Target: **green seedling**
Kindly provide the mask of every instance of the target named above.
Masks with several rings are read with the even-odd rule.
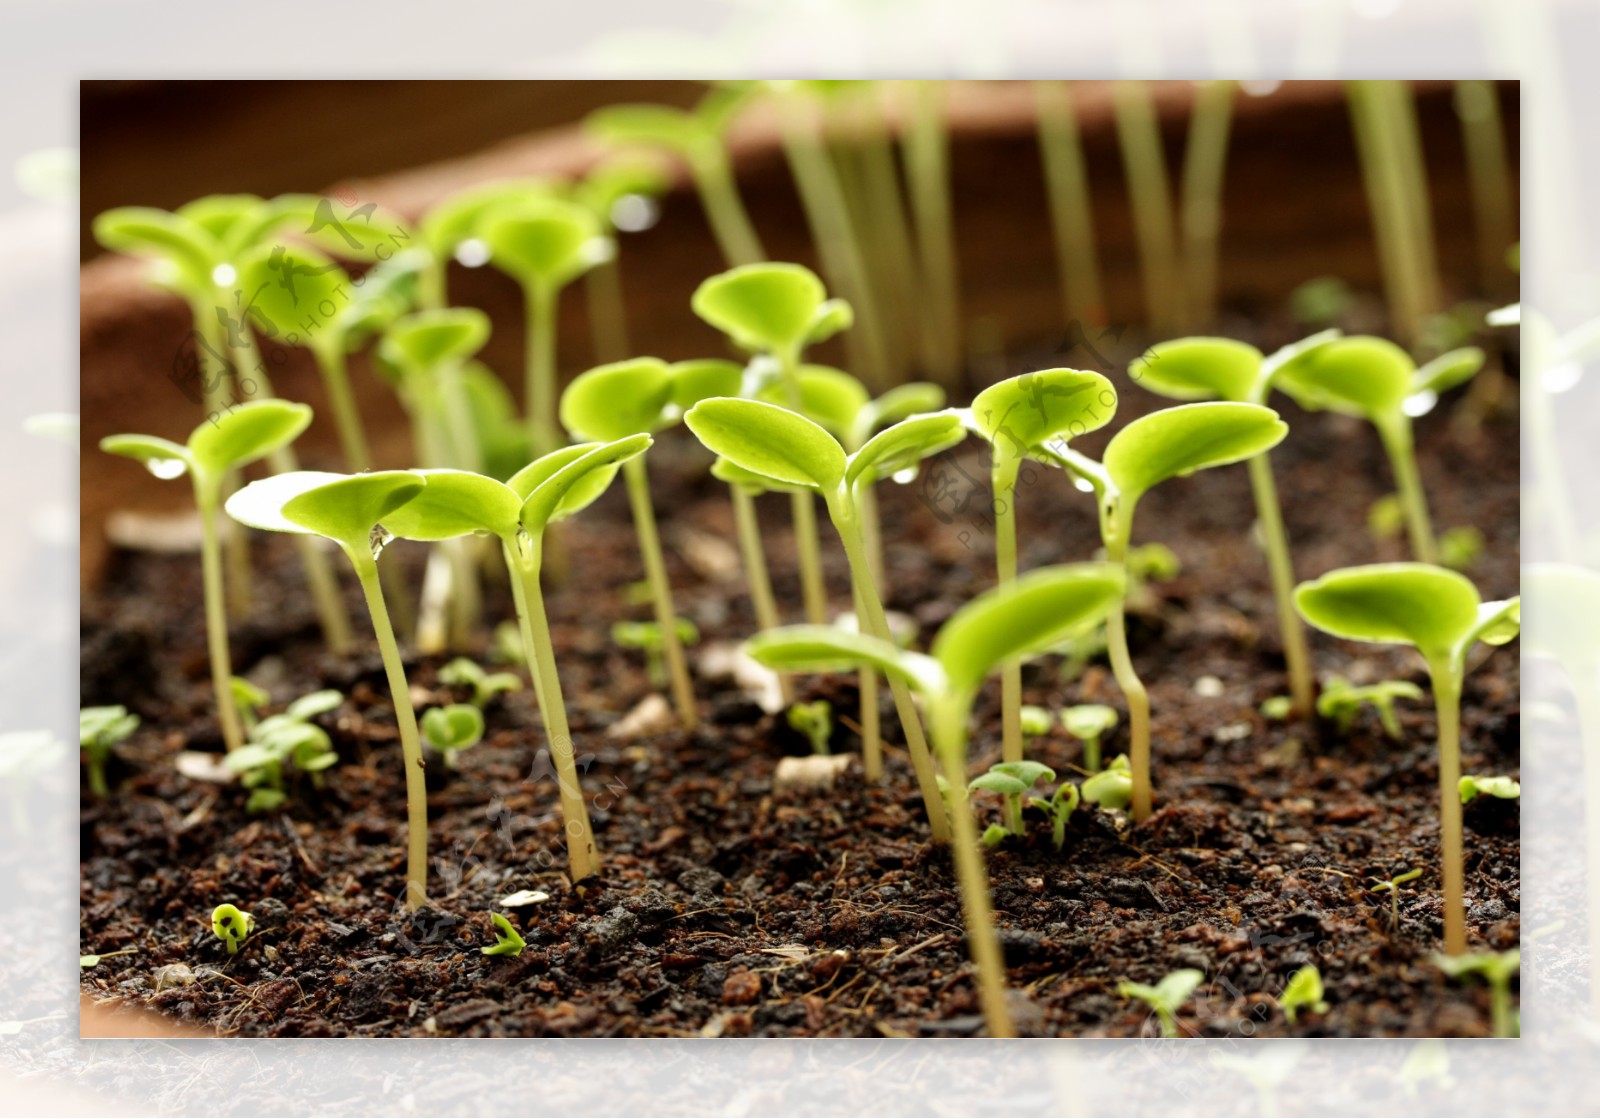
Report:
[[[987,848],[992,850],[1001,846],[1012,834],[1008,828],[999,824],[992,824],[985,828],[980,838],[981,843]]]
[[[1218,399],[1229,402],[1265,405],[1278,381],[1339,337],[1338,331],[1328,330],[1285,347],[1268,356],[1248,344],[1224,338],[1200,337],[1179,339],[1154,346],[1129,366],[1130,377],[1138,384],[1165,397],[1188,401]],[[1265,452],[1248,458],[1249,474],[1276,604],[1292,699],[1299,715],[1310,715],[1314,693],[1312,670],[1305,634],[1291,602],[1294,579],[1291,554],[1269,455]]]
[[[263,689],[244,678],[234,675],[230,680],[230,689],[243,727],[247,735],[253,731],[258,723],[260,709],[270,704],[270,695]]]
[[[242,524],[264,530],[319,536],[336,544],[350,561],[362,588],[384,665],[400,735],[407,796],[407,853],[406,906],[413,910],[426,901],[427,849],[426,791],[423,770],[425,763],[405,670],[378,578],[378,556],[391,538],[383,520],[422,493],[428,481],[418,472],[388,471],[349,476],[317,472],[294,472],[255,482],[234,494],[227,502],[227,513]]]
[[[605,492],[623,461],[643,453],[652,441],[646,434],[607,444],[583,444],[559,449],[534,461],[505,482],[464,471],[444,470],[421,472],[429,487],[408,504],[390,514],[384,525],[401,538],[424,541],[446,540],[474,533],[488,533],[500,540],[511,582],[522,648],[545,724],[548,748],[556,769],[572,881],[580,884],[598,873],[599,863],[582,790],[540,582],[545,536],[550,525],[583,509]]]
[[[450,704],[431,708],[424,713],[421,722],[421,731],[425,743],[443,755],[446,767],[453,770],[459,767],[458,756],[461,751],[476,745],[482,740],[485,728],[483,715],[479,707],[469,704]]]
[[[690,303],[695,314],[728,336],[738,349],[766,357],[776,365],[788,408],[803,413],[803,386],[799,371],[803,348],[849,327],[853,319],[849,304],[837,299],[828,299],[823,283],[810,270],[796,264],[763,264],[738,267],[705,280],[697,289]],[[813,496],[803,490],[790,493],[806,618],[812,625],[826,623],[827,597],[822,575]]]
[[[519,956],[526,946],[525,940],[516,930],[505,916],[491,912],[490,917],[496,933],[496,944],[479,949],[482,954],[488,956]]]
[[[336,690],[318,691],[296,699],[282,713],[258,720],[255,714],[267,701],[266,693],[235,677],[235,693],[241,702],[241,716],[245,721],[249,739],[244,747],[225,756],[225,765],[241,777],[241,784],[252,790],[245,807],[249,813],[269,812],[282,806],[288,799],[284,767],[292,763],[296,770],[311,775],[313,782],[320,784],[322,772],[337,763],[338,757],[326,732],[312,720],[341,706],[344,696]]]
[[[970,952],[976,969],[982,1008],[992,1037],[1015,1034],[1005,996],[1005,974],[975,821],[965,800],[968,729],[973,703],[984,680],[1005,660],[1048,646],[1065,632],[1115,608],[1125,586],[1125,574],[1112,564],[1090,563],[1041,569],[982,595],[956,612],[941,628],[928,655],[907,651],[880,637],[817,626],[789,627],[757,636],[746,644],[752,658],[779,670],[826,670],[870,662],[895,681],[903,681],[923,694],[944,783],[928,782],[936,807],[942,794],[950,799],[951,848],[961,893]]]
[[[255,919],[250,913],[243,911],[231,904],[221,904],[213,910],[210,921],[213,934],[218,939],[222,941],[228,955],[235,955],[255,929]]]
[[[1304,1011],[1315,1014],[1326,1014],[1330,1005],[1324,998],[1324,985],[1318,968],[1312,963],[1300,968],[1292,975],[1278,999],[1279,1004],[1291,1024],[1295,1023],[1300,1012]]]
[[[1454,570],[1465,572],[1474,566],[1486,550],[1486,541],[1481,531],[1473,526],[1458,526],[1441,533],[1438,543],[1441,564]]]
[[[464,687],[472,689],[471,704],[482,710],[498,695],[518,691],[523,687],[521,678],[510,672],[489,673],[468,658],[458,656],[439,669],[438,679],[441,684],[452,687]],[[515,651],[515,660],[523,659],[520,648]]]
[[[1499,799],[1520,799],[1521,786],[1517,780],[1504,776],[1466,775],[1460,779],[1458,786],[1461,802],[1464,806],[1481,796],[1488,796]]]
[[[447,270],[452,259],[469,268],[480,267],[488,262],[491,251],[480,235],[479,227],[487,213],[499,207],[538,199],[561,196],[561,186],[553,180],[533,177],[521,177],[485,182],[455,193],[437,203],[423,215],[418,225],[419,240],[425,248],[426,259],[419,276],[417,302],[422,310],[440,310],[448,307]]]
[[[1421,700],[1424,696],[1420,687],[1409,681],[1392,680],[1364,686],[1355,686],[1343,677],[1332,676],[1317,699],[1316,711],[1320,716],[1332,720],[1340,734],[1348,734],[1361,707],[1369,703],[1377,712],[1385,732],[1391,740],[1400,741],[1403,735],[1393,705],[1397,699]]]
[[[1055,716],[1049,709],[1033,705],[1023,705],[1020,710],[1020,727],[1024,738],[1029,740],[1047,735],[1055,723]]]
[[[982,789],[999,794],[1003,800],[1005,824],[1012,835],[1021,836],[1025,834],[1023,818],[1023,799],[1039,781],[1054,781],[1055,771],[1039,763],[1024,760],[1020,762],[1003,762],[995,764],[990,770],[969,782],[968,789]]]
[[[1118,398],[1109,381],[1099,373],[1060,368],[1024,374],[995,384],[977,394],[970,411],[970,426],[991,446],[996,562],[1001,586],[1017,578],[1016,486],[1022,464],[1038,446],[1051,445],[1065,450],[1068,440],[1104,426],[1114,416]],[[1021,761],[1023,748],[1019,719],[1021,700],[1021,662],[1002,667],[1002,755],[1006,761]]]
[[[612,624],[611,637],[619,646],[643,651],[646,656],[647,675],[653,687],[664,690],[669,687],[667,665],[663,654],[666,642],[659,624],[652,622],[623,621]],[[698,628],[689,619],[678,617],[674,627],[679,648],[693,647],[699,643],[700,635]]]
[[[1079,788],[1064,780],[1049,799],[1031,797],[1028,803],[1044,812],[1052,823],[1052,841],[1055,849],[1059,852],[1064,848],[1066,824],[1080,802]]]
[[[1387,494],[1375,501],[1368,507],[1367,520],[1368,531],[1375,541],[1383,541],[1399,536],[1405,529],[1405,511],[1400,496],[1396,494]]]
[[[129,737],[140,724],[140,717],[129,712],[121,705],[85,708],[80,710],[80,744],[86,761],[90,791],[95,797],[105,797],[108,791],[105,776],[105,769],[115,746]]]
[[[812,702],[792,704],[788,709],[786,717],[789,726],[806,737],[815,755],[830,755],[830,743],[833,727],[831,704],[824,700],[817,700]]]
[[[1370,891],[1374,893],[1388,892],[1390,894],[1392,927],[1396,930],[1400,929],[1399,895],[1401,886],[1420,877],[1423,872],[1419,867],[1413,869],[1389,879],[1373,878]]]
[[[1294,702],[1291,696],[1273,696],[1262,702],[1259,709],[1263,717],[1270,720],[1279,722],[1288,721],[1294,714]]]
[[[714,89],[692,111],[653,105],[614,105],[597,110],[584,119],[585,130],[602,141],[616,146],[652,148],[671,152],[685,161],[693,178],[717,244],[730,268],[763,260],[765,253],[740,199],[722,137],[746,98],[744,92],[732,89]]]
[[[575,438],[613,442],[642,434],[651,435],[677,422],[701,399],[735,389],[724,366],[693,362],[671,365],[654,358],[641,358],[594,368],[576,377],[563,394],[560,407],[561,423]],[[642,454],[629,457],[621,465],[632,514],[677,712],[685,729],[693,729],[697,722],[696,706],[656,522],[645,459]]]
[[[228,645],[226,602],[218,514],[227,475],[288,445],[304,431],[312,419],[310,407],[270,399],[242,404],[196,427],[185,445],[146,435],[114,435],[101,440],[101,450],[138,460],[157,478],[174,479],[189,473],[201,522],[203,583],[210,664],[219,720],[228,751],[237,750],[243,743],[243,730],[233,701],[231,656]]]
[[[1451,351],[1418,368],[1409,355],[1396,344],[1377,337],[1360,336],[1334,340],[1285,365],[1273,383],[1307,409],[1327,409],[1367,419],[1377,430],[1393,469],[1414,557],[1422,563],[1437,563],[1439,555],[1413,450],[1412,416],[1424,414],[1441,394],[1473,377],[1483,365],[1484,352],[1470,347]]]
[[[1105,769],[1091,776],[1083,782],[1081,793],[1083,803],[1096,804],[1105,809],[1121,809],[1126,807],[1132,799],[1134,784],[1128,760],[1125,755],[1117,755]]]
[[[1096,462],[1064,445],[1037,448],[1038,457],[1062,466],[1089,484],[1098,499],[1101,536],[1109,560],[1119,566],[1126,565],[1137,502],[1152,487],[1168,479],[1254,458],[1282,441],[1288,429],[1273,410],[1257,404],[1232,402],[1192,403],[1158,411],[1131,422],[1110,440],[1102,462]],[[1152,810],[1149,694],[1134,669],[1128,647],[1124,607],[1107,616],[1107,640],[1113,671],[1128,700],[1131,744],[1132,806],[1135,820],[1147,819]]]
[[[961,418],[954,410],[915,417],[887,427],[851,455],[822,427],[798,413],[760,401],[722,398],[702,401],[685,414],[686,423],[702,443],[743,470],[766,479],[767,488],[796,490],[809,502],[820,493],[847,553],[856,600],[868,635],[892,642],[883,603],[867,557],[858,494],[882,477],[899,472],[960,442],[965,434]],[[891,676],[890,686],[937,842],[945,841],[943,818],[933,779],[935,771],[923,737],[922,725],[905,682]],[[869,781],[882,779],[881,745],[870,736],[863,741],[863,768]],[[871,696],[862,696],[863,708],[874,702]]]
[[[1166,976],[1154,986],[1126,981],[1119,983],[1117,990],[1119,996],[1144,1002],[1157,1016],[1161,1033],[1164,1038],[1176,1038],[1180,1036],[1176,1015],[1204,980],[1204,974],[1196,969],[1181,969]]]
[[[1490,988],[1492,1029],[1496,1038],[1520,1037],[1516,1011],[1512,1006],[1511,981],[1520,972],[1520,947],[1499,953],[1485,952],[1462,955],[1435,955],[1432,961],[1453,980],[1473,976],[1481,977]]]
[[[525,294],[527,340],[526,344],[525,405],[530,443],[536,453],[547,453],[561,445],[556,420],[556,310],[561,290],[585,272],[613,257],[614,245],[593,213],[581,204],[550,198],[533,198],[493,207],[482,216],[477,232],[490,250],[490,263],[518,281]]]
[[[1520,628],[1520,599],[1483,603],[1474,585],[1460,574],[1430,565],[1411,563],[1374,565],[1337,570],[1296,589],[1296,606],[1309,623],[1334,635],[1360,641],[1413,645],[1426,662],[1432,682],[1439,725],[1439,783],[1441,803],[1441,833],[1445,906],[1445,951],[1457,957],[1466,951],[1462,818],[1459,795],[1460,765],[1460,700],[1468,653],[1480,641],[1493,646],[1514,640]]]
[[[1291,291],[1289,297],[1289,314],[1304,327],[1314,330],[1337,326],[1356,303],[1356,294],[1346,281],[1334,276],[1322,276],[1303,282]]]
[[[1084,756],[1084,769],[1091,774],[1099,773],[1101,764],[1101,738],[1118,724],[1119,716],[1114,708],[1098,704],[1087,704],[1068,707],[1061,712],[1061,724],[1072,736],[1083,742]]]

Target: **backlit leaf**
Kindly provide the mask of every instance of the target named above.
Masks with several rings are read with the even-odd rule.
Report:
[[[1134,420],[1112,438],[1104,457],[1104,468],[1129,504],[1159,482],[1200,469],[1240,462],[1275,446],[1287,434],[1287,427],[1272,409],[1252,404],[1225,402],[1207,402],[1170,407]]]
[[[1255,346],[1225,338],[1209,337],[1190,337],[1156,344],[1129,365],[1129,376],[1134,383],[1161,395],[1185,401],[1216,399],[1235,401],[1251,401],[1264,357]]]
[[[751,472],[794,485],[812,486],[830,492],[845,478],[846,457],[838,442],[818,424],[788,409],[758,401],[727,398],[717,398],[700,402],[685,415],[685,422],[707,448]]]
[[[667,410],[672,401],[673,377],[666,363],[656,358],[638,358],[593,368],[577,376],[562,394],[559,413],[561,424],[578,440],[611,441],[642,433],[652,433],[670,422]]]

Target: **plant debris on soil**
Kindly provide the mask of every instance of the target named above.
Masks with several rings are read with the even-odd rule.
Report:
[[[774,793],[775,768],[810,745],[730,678],[696,673],[703,724],[693,734],[636,713],[652,692],[642,656],[610,641],[610,622],[647,615],[628,587],[643,576],[621,486],[563,529],[566,575],[548,594],[553,633],[604,872],[578,891],[567,880],[554,778],[531,688],[491,701],[486,738],[449,771],[430,754],[431,905],[410,915],[402,907],[405,813],[398,737],[376,648],[344,660],[324,652],[289,542],[255,536],[255,613],[232,631],[237,668],[283,702],[323,687],[345,691],[345,705],[321,719],[341,757],[320,789],[300,780],[282,812],[247,815],[247,789],[179,774],[180,751],[222,752],[207,677],[197,557],[119,553],[105,585],[84,600],[82,704],[124,703],[145,721],[110,766],[111,797],[84,801],[81,828],[81,952],[103,956],[81,974],[84,993],[232,1035],[957,1036],[982,1032],[950,860],[931,844],[907,756],[890,747],[885,783],[870,787],[852,765],[828,788]],[[1177,968],[1200,968],[1207,980],[1178,1016],[1183,1031],[1208,1036],[1487,1036],[1489,999],[1481,984],[1451,984],[1429,960],[1441,937],[1435,725],[1430,701],[1400,704],[1403,740],[1388,740],[1369,708],[1343,737],[1326,724],[1268,722],[1257,709],[1286,687],[1264,557],[1251,538],[1253,506],[1245,470],[1229,467],[1159,487],[1141,503],[1140,540],[1167,543],[1184,564],[1132,617],[1131,648],[1153,700],[1157,813],[1142,826],[1087,806],[1073,815],[1059,854],[1044,818],[1030,812],[1029,835],[987,855],[1019,1031],[1033,1035],[1136,1036],[1154,1031],[1145,1008],[1116,994],[1120,980],[1153,983]],[[1373,541],[1366,510],[1392,486],[1378,441],[1358,422],[1301,412],[1277,397],[1292,434],[1273,454],[1300,579],[1340,566],[1403,557],[1403,541]],[[925,641],[952,611],[994,583],[985,449],[969,441],[954,459],[975,482],[967,511],[931,510],[919,483],[882,486],[888,605],[915,620]],[[736,564],[726,489],[706,476],[707,456],[683,432],[667,433],[649,460],[679,608],[703,633],[697,660],[748,636],[755,625]],[[1419,458],[1438,527],[1477,525],[1489,546],[1469,573],[1488,599],[1516,593],[1518,556],[1517,417],[1501,414],[1478,426],[1450,422],[1457,393],[1418,426]],[[1468,929],[1475,948],[1507,949],[1520,941],[1519,806],[1483,797],[1466,808]],[[1516,651],[1495,653],[1466,679],[1462,770],[1520,777]],[[1042,466],[1018,486],[1022,568],[1088,558],[1098,544],[1092,501]],[[1312,636],[1319,678],[1427,680],[1409,650]],[[1026,666],[1024,702],[1051,707],[1122,699],[1101,662],[1068,680],[1052,656]],[[796,697],[833,703],[836,751],[855,749],[859,701],[853,675],[798,677]],[[768,498],[761,511],[780,601],[794,617],[799,590],[785,502]],[[1273,999],[1306,963],[1320,968],[1330,1008],[1289,1023]],[[997,681],[974,712],[971,773],[999,759]],[[235,957],[210,933],[210,910],[226,901],[254,914],[257,928]],[[1063,777],[1081,778],[1081,746],[1058,727],[1028,750]],[[425,704],[465,698],[435,681],[444,658],[408,658],[414,693]],[[1163,403],[1121,379],[1119,420],[1082,445],[1097,455],[1113,429]],[[504,581],[490,574],[478,661],[488,661],[488,628],[513,614]],[[491,910],[506,914],[528,945],[518,956],[489,957]],[[825,526],[827,575],[841,611],[849,573]],[[1425,873],[1402,889],[1396,927],[1389,898],[1369,886],[1417,866]],[[394,544],[413,587],[420,586],[421,548]],[[352,619],[371,638],[353,579],[345,579]],[[976,793],[982,824],[999,820],[999,803]],[[1107,760],[1124,748],[1125,724],[1104,739]],[[884,694],[883,728],[898,743],[898,724]],[[635,712],[626,738],[607,732]]]

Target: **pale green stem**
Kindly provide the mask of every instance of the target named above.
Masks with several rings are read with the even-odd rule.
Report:
[[[859,153],[868,212],[877,235],[882,270],[906,347],[915,345],[923,367],[931,372],[939,365],[937,337],[919,308],[919,288],[911,234],[892,147],[878,89],[869,89],[860,106],[863,114]]]
[[[365,597],[384,664],[400,737],[405,775],[407,811],[407,909],[414,910],[427,902],[428,832],[425,762],[404,666],[385,603],[375,558],[357,548],[347,549]]]
[[[1348,98],[1393,328],[1406,345],[1415,346],[1421,334],[1422,321],[1426,313],[1426,297],[1410,255],[1416,251],[1410,235],[1410,217],[1405,184],[1390,139],[1393,119],[1384,107],[1385,94],[1379,81],[1359,80],[1346,83]]]
[[[1233,81],[1203,81],[1196,94],[1183,169],[1182,205],[1187,314],[1192,323],[1204,325],[1215,321],[1216,312],[1218,247],[1222,212],[1221,200],[1235,86]]]
[[[1115,122],[1127,177],[1140,260],[1146,311],[1151,329],[1159,336],[1167,336],[1179,328],[1184,318],[1182,276],[1179,270],[1173,206],[1157,116],[1147,84],[1141,81],[1118,81],[1113,84]]]
[[[1100,735],[1095,735],[1083,740],[1084,768],[1091,774],[1098,773],[1101,768],[1101,758]]]
[[[1004,959],[994,922],[989,885],[976,824],[967,797],[966,755],[967,751],[966,717],[969,713],[959,704],[942,697],[934,699],[932,723],[936,749],[949,791],[953,831],[951,849],[961,896],[970,956],[975,970],[980,1002],[991,1037],[1015,1037],[1015,1029],[1007,1001]]]
[[[349,382],[345,346],[341,335],[333,335],[329,344],[316,346],[313,351],[320,369],[333,413],[347,469],[353,474],[371,470],[372,460],[367,438]]]
[[[1038,126],[1062,286],[1064,310],[1068,322],[1092,323],[1102,320],[1105,312],[1095,244],[1087,174],[1068,82],[1052,80],[1035,82],[1039,116]]]
[[[992,472],[992,482],[995,517],[995,541],[998,585],[1004,587],[1014,583],[1017,577],[1017,548],[1015,506],[1015,486],[1019,464],[1017,457],[996,455]],[[1020,717],[1021,699],[1021,660],[1013,658],[1001,664],[1002,699],[1002,755],[1005,762],[1021,762],[1024,754]]]
[[[528,328],[525,397],[529,438],[536,457],[554,451],[561,443],[555,420],[556,378],[556,313],[559,291],[538,283],[530,283],[526,290],[526,320]]]
[[[930,823],[931,837],[935,843],[948,843],[950,834],[943,802],[936,780],[934,762],[929,752],[922,722],[907,685],[898,676],[890,674],[889,683]],[[862,628],[868,635],[893,643],[883,603],[871,578],[854,503],[849,494],[829,501],[830,513],[845,549],[859,606],[863,609]]]
[[[697,723],[695,700],[682,644],[677,631],[677,620],[653,511],[644,456],[638,456],[623,463],[623,471],[637,534],[669,674],[674,701],[685,730],[693,730]]]
[[[1568,674],[1575,699],[1583,749],[1585,838],[1587,855],[1586,864],[1589,946],[1589,987],[1591,1014],[1595,1022],[1600,1022],[1600,673],[1593,664],[1570,668]]]
[[[781,623],[769,575],[757,516],[754,496],[737,485],[729,485],[739,543],[754,613],[760,632],[777,628]],[[781,698],[786,705],[792,701],[792,686],[787,675],[779,672],[778,677]]]
[[[1148,818],[1152,811],[1151,746],[1150,711],[1148,691],[1134,669],[1128,647],[1126,631],[1126,605],[1125,600],[1109,613],[1106,619],[1107,645],[1114,676],[1123,691],[1129,707],[1130,742],[1130,768],[1132,780],[1131,809],[1136,822]],[[1108,535],[1106,541],[1108,560],[1126,569],[1127,539],[1125,535]],[[1130,522],[1132,511],[1127,511]]]
[[[205,343],[206,355],[196,355],[200,370],[203,401],[208,420],[216,420],[228,410],[231,402],[240,402],[241,381],[253,348],[231,347],[225,331],[216,314],[217,307],[191,304],[196,328]],[[226,612],[236,620],[246,620],[251,613],[253,578],[248,536],[241,525],[230,519],[220,530],[227,574]],[[230,469],[220,481],[219,504],[239,488],[239,471]],[[210,354],[221,354],[227,350],[232,364],[231,376],[227,366],[217,371],[216,378],[211,378],[205,364]],[[241,325],[240,331],[249,343],[249,329]]]
[[[1439,561],[1425,494],[1416,463],[1409,419],[1400,415],[1379,420],[1375,424],[1391,463],[1414,557],[1419,562],[1435,564]]]
[[[223,564],[218,529],[218,494],[201,490],[214,488],[214,483],[197,479],[195,488],[202,529],[202,558],[204,598],[210,666],[220,725],[227,751],[231,752],[243,746],[244,736],[232,689],[232,672],[223,577]]]
[[[949,182],[948,136],[942,114],[940,83],[922,80],[907,83],[910,92],[907,124],[902,139],[904,161],[919,258],[925,281],[923,308],[928,331],[936,340],[935,362],[929,368],[936,381],[953,388],[961,374],[961,343],[958,277]]]
[[[881,525],[875,486],[869,485],[861,489],[857,498],[857,506],[861,521],[863,536],[866,546],[870,570],[876,584],[884,586],[886,577]]]
[[[872,783],[881,782],[883,773],[882,745],[878,698],[878,675],[874,666],[864,665],[858,669],[858,688],[860,695],[860,709],[863,768],[866,779]],[[865,610],[858,588],[853,596],[858,626],[865,633],[862,620]]]
[[[729,267],[760,262],[765,259],[765,252],[740,197],[725,149],[720,142],[711,142],[690,157],[690,165],[713,235]]]
[[[790,495],[793,527],[805,613],[808,623],[818,625],[827,625],[827,595],[822,569],[813,495],[809,492],[795,492]],[[797,370],[798,360],[794,353],[777,354],[786,387],[789,407],[797,412],[801,411],[800,395]]]
[[[1482,80],[1464,80],[1455,83],[1455,105],[1460,119],[1467,160],[1478,245],[1480,281],[1486,293],[1504,289],[1509,280],[1506,252],[1516,239],[1516,211],[1512,199],[1511,178],[1498,96],[1493,82]]]
[[[1459,790],[1461,772],[1459,728],[1461,689],[1457,671],[1450,664],[1430,664],[1438,724],[1438,761],[1441,820],[1441,855],[1444,902],[1444,950],[1449,955],[1458,956],[1466,953],[1463,826],[1463,816]]]
[[[1440,281],[1425,163],[1415,102],[1410,81],[1392,80],[1384,83],[1386,95],[1384,102],[1392,123],[1388,133],[1405,192],[1409,247],[1407,259],[1415,274],[1417,286],[1423,297],[1423,312],[1432,313],[1441,309]]]
[[[575,885],[595,876],[600,871],[597,850],[579,778],[571,735],[539,581],[540,545],[536,540],[505,541],[505,553],[511,577],[524,650],[545,724],[547,743],[557,774],[558,792],[568,850],[570,878]]]
[[[1270,461],[1267,452],[1250,458],[1247,464],[1262,532],[1277,611],[1294,711],[1300,717],[1309,717],[1314,706],[1314,680],[1304,626],[1295,609],[1292,601],[1294,582],[1291,555]]]
[[[439,310],[448,306],[447,280],[447,271],[450,258],[448,254],[444,256],[430,256],[427,265],[419,272],[417,292],[418,308],[426,310]]]
[[[608,364],[624,360],[630,353],[627,330],[627,320],[618,259],[614,258],[593,267],[584,277],[595,360],[598,364]]]
[[[839,197],[852,230],[857,231],[857,250],[862,270],[861,282],[871,288],[874,304],[879,310],[885,364],[897,380],[903,380],[905,356],[898,328],[898,304],[885,265],[882,226],[872,211],[872,201],[868,195],[864,169],[856,141],[833,136],[823,144],[824,153],[839,189]]]

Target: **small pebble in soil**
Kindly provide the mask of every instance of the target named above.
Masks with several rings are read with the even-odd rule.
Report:
[[[1213,734],[1214,740],[1221,743],[1237,741],[1247,738],[1253,733],[1253,727],[1247,722],[1238,722],[1218,728]]]
[[[1214,675],[1203,675],[1196,679],[1193,686],[1195,694],[1204,698],[1221,698],[1225,692],[1224,683]]]

